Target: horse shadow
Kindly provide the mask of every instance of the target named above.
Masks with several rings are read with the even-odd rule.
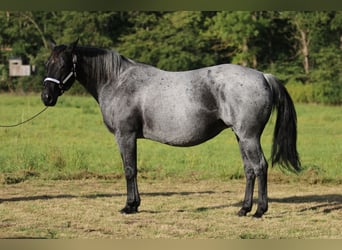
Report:
[[[316,204],[312,206],[308,206],[299,210],[298,212],[303,212],[313,210],[319,212],[325,213],[329,213],[333,211],[342,210],[342,195],[340,194],[326,194],[324,195],[312,195],[296,196],[292,196],[281,198],[269,198],[269,202],[272,203],[296,204],[306,204],[304,203],[310,204],[314,203]],[[242,206],[242,202],[238,202],[232,205],[238,207]],[[257,204],[257,199],[254,199],[253,202]]]
[[[333,211],[342,210],[342,194],[326,194],[324,195],[312,195],[296,196],[292,196],[281,198],[275,198],[269,197],[269,203],[301,204],[307,203],[308,204],[315,203],[315,205],[303,208],[298,212],[303,212],[311,210],[320,211],[324,213],[329,213]],[[20,202],[42,200],[65,199],[73,199],[82,198],[93,199],[102,198],[125,197],[127,193],[95,193],[97,194],[74,195],[70,194],[48,195],[24,196],[18,197],[0,198],[0,204],[4,202]],[[201,191],[191,192],[185,191],[183,192],[142,192],[140,196],[150,196],[154,197],[161,196],[186,196],[206,194],[214,194],[218,192],[212,191]],[[222,209],[230,207],[242,207],[242,201],[236,203],[230,204],[229,203],[220,205],[210,206],[205,206],[199,207],[189,210],[177,210],[177,212],[202,212],[210,210]],[[154,213],[159,213],[156,211],[143,210],[139,212]],[[254,203],[258,203],[256,199],[254,199]],[[226,193],[231,191],[219,192],[222,193]]]
[[[69,199],[84,198],[91,199],[102,198],[106,198],[121,197],[126,196],[126,193],[95,193],[97,194],[81,195],[64,194],[54,195],[47,195],[25,196],[21,196],[5,198],[0,198],[0,203],[7,202],[21,202],[30,201],[42,200],[65,199]],[[174,195],[185,196],[197,194],[213,194],[216,192],[212,191],[200,191],[198,192],[144,192],[146,193],[142,192],[139,194],[142,196],[174,196]]]
[[[282,198],[270,198],[270,202],[279,203],[298,204],[307,203],[309,204],[314,203],[318,203],[318,204],[301,209],[299,212],[303,212],[311,210],[321,211],[321,208],[323,213],[329,213],[333,211],[340,210],[342,209],[342,195],[340,194],[327,194],[325,195],[315,195],[297,196],[293,196]]]

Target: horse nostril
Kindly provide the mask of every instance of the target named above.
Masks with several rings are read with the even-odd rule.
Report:
[[[53,100],[52,96],[47,93],[42,93],[41,97],[43,102],[44,102],[45,105],[51,105],[51,104]]]

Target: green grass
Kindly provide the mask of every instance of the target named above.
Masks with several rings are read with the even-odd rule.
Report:
[[[19,182],[28,178],[61,179],[85,178],[89,177],[108,178],[123,177],[123,172],[120,156],[113,135],[108,132],[103,123],[99,108],[94,100],[90,97],[70,96],[66,95],[59,98],[57,106],[49,109],[36,119],[22,126],[14,128],[0,128],[0,173],[4,182],[11,183]],[[244,176],[238,145],[233,134],[230,130],[226,130],[214,139],[199,146],[187,148],[176,148],[145,140],[138,140],[138,165],[140,178],[154,179],[165,178],[200,179],[218,178],[223,179],[238,179]],[[304,169],[298,176],[280,173],[278,166],[270,170],[270,178],[289,181],[302,181],[310,183],[323,182],[342,183],[342,168],[340,167],[342,159],[342,107],[321,106],[304,104],[296,105],[298,116],[298,148]],[[6,94],[0,94],[0,125],[16,123],[26,119],[39,111],[43,108],[39,95],[22,96]],[[270,158],[272,135],[274,127],[274,114],[272,120],[268,123],[262,138],[262,143],[266,157]]]

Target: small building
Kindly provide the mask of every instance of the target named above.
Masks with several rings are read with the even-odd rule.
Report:
[[[22,64],[22,60],[21,58],[18,58],[14,59],[9,59],[9,76],[30,76],[31,74],[31,65],[24,65]]]

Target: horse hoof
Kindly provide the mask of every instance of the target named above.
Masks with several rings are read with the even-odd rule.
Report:
[[[248,212],[244,209],[242,209],[244,208],[240,209],[239,213],[238,211],[238,216],[241,217],[246,216]]]
[[[127,206],[125,207],[119,211],[123,214],[133,214],[138,212],[138,208],[137,207],[133,207]]]
[[[258,211],[252,216],[255,218],[262,218],[263,214],[262,212],[258,212]]]

